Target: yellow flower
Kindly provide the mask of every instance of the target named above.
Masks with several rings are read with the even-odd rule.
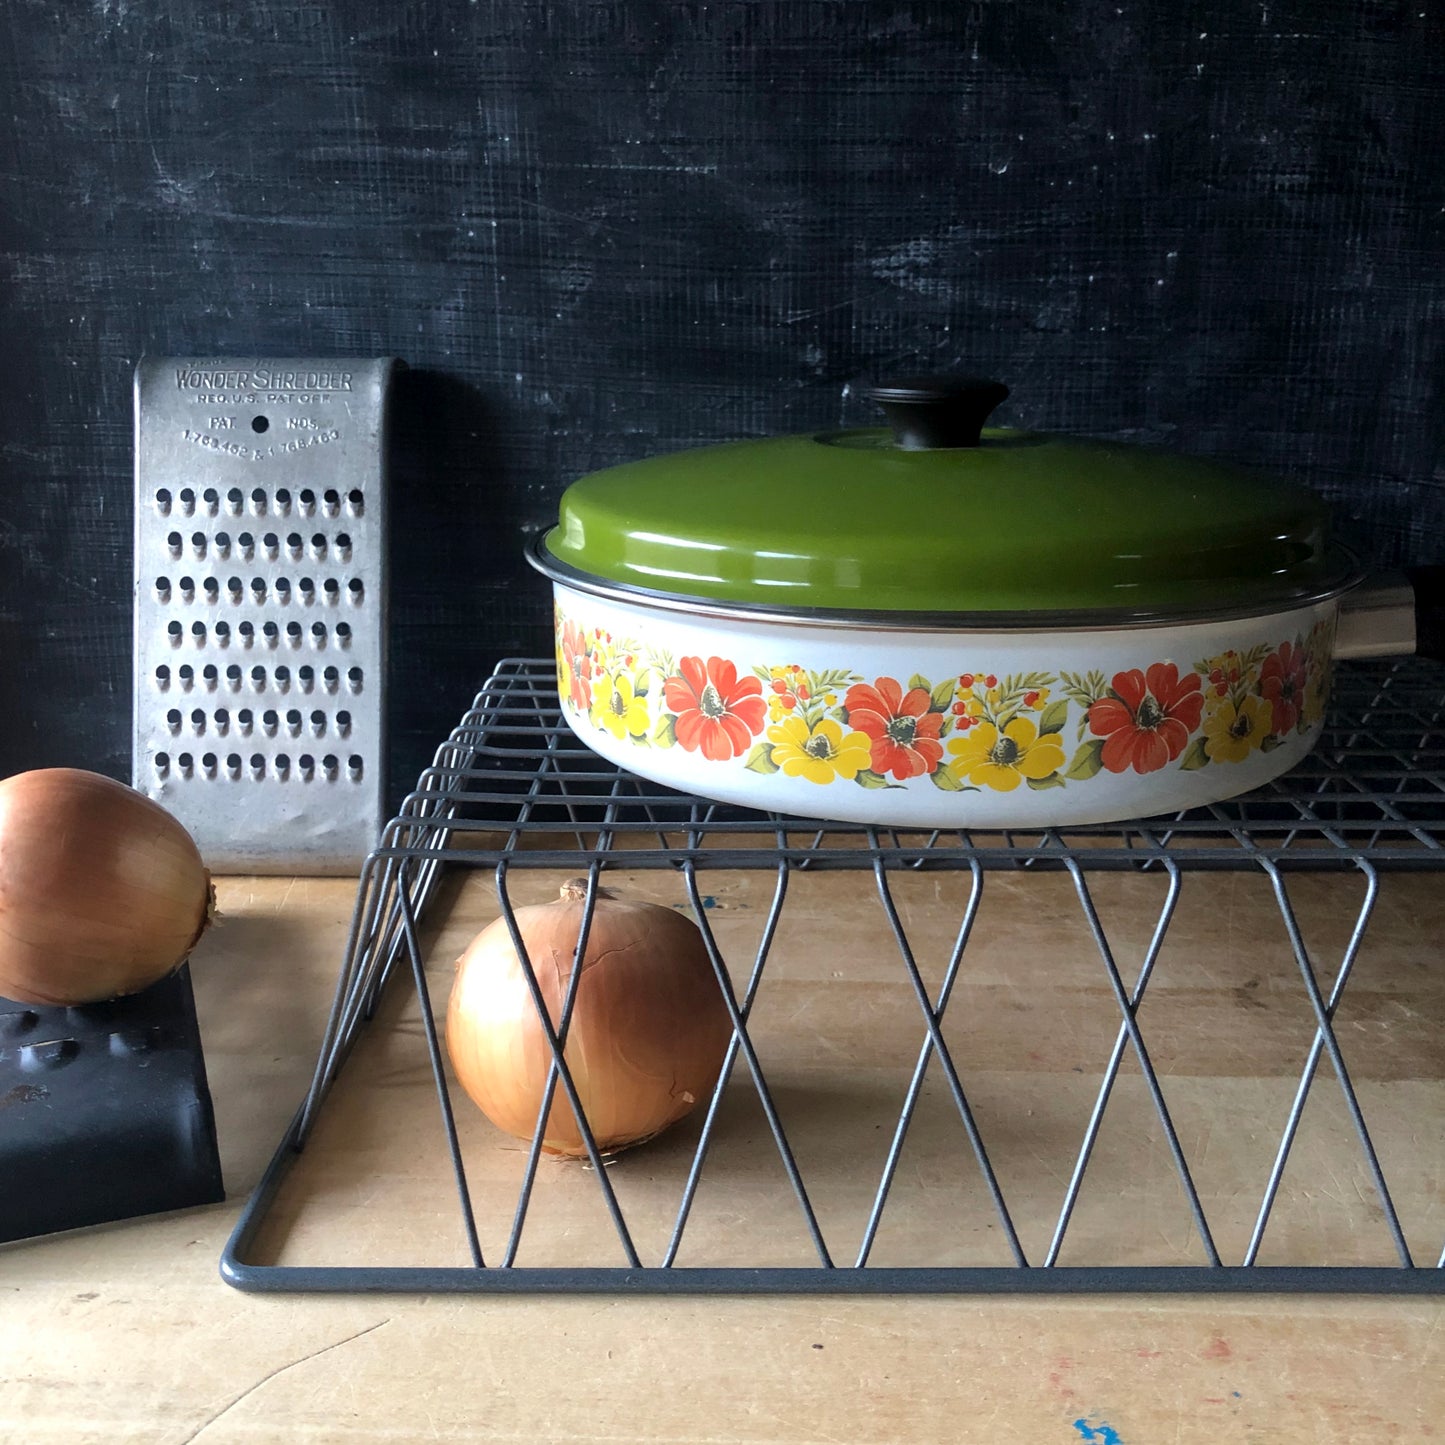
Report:
[[[1242,762],[1253,751],[1260,747],[1272,727],[1272,711],[1270,703],[1261,696],[1247,695],[1237,705],[1228,697],[1217,699],[1214,705],[1206,710],[1203,721],[1206,754],[1214,762]]]
[[[1014,717],[1001,731],[992,723],[983,721],[947,743],[947,750],[954,755],[953,771],[970,782],[1000,791],[1012,791],[1025,779],[1039,780],[1049,776],[1064,765],[1065,753],[1057,735],[1051,733],[1040,738],[1035,723],[1023,717]]]
[[[632,679],[624,673],[602,680],[594,695],[594,717],[599,725],[620,741],[626,740],[629,735],[642,736],[647,733],[649,722],[645,698],[636,696]]]
[[[845,734],[839,723],[825,718],[811,727],[802,717],[791,716],[767,729],[767,740],[773,744],[773,759],[787,776],[804,778],[817,784],[828,784],[838,777],[850,780],[869,767],[871,759],[871,741],[865,733],[854,731]]]

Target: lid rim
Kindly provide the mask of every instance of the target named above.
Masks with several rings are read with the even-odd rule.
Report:
[[[674,611],[717,617],[818,627],[844,627],[896,631],[1024,631],[1167,626],[1259,617],[1301,609],[1340,597],[1358,586],[1366,576],[1353,551],[1332,539],[1326,553],[1335,564],[1330,579],[1316,587],[1297,587],[1247,604],[1142,608],[1045,608],[1017,611],[918,611],[788,607],[782,604],[750,603],[669,592],[617,581],[578,569],[551,554],[545,543],[559,528],[554,527],[528,541],[523,553],[530,566],[552,581],[614,601],[640,603]]]

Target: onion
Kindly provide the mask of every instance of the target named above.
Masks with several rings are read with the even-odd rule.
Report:
[[[695,923],[669,907],[623,899],[599,887],[563,1054],[600,1152],[615,1152],[645,1141],[686,1115],[715,1085],[733,1028],[701,934]],[[458,1081],[484,1114],[504,1132],[529,1140],[533,1135],[553,1058],[505,918],[499,918],[475,937],[459,960],[446,1021],[446,1044]],[[588,880],[564,882],[558,901],[515,909],[515,918],[553,1027],[558,1025],[573,969]],[[575,1158],[586,1152],[570,1103],[558,1081],[544,1131],[543,1152]]]
[[[143,989],[179,967],[209,922],[213,896],[209,876],[191,836],[164,808],[130,788],[101,775],[74,769],[45,769],[18,774],[0,782],[0,994],[21,1003],[68,1005],[96,1002]]]

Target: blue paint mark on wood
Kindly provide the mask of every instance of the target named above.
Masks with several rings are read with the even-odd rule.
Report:
[[[1124,1445],[1122,1438],[1116,1430],[1106,1422],[1102,1421],[1095,1422],[1091,1419],[1081,1418],[1074,1421],[1073,1425],[1083,1441],[1088,1442],[1092,1445]]]

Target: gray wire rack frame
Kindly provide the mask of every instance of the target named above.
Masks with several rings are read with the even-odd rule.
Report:
[[[909,833],[749,812],[681,795],[618,770],[584,747],[561,722],[551,662],[519,658],[499,664],[363,867],[338,988],[311,1087],[227,1243],[220,1269],[228,1283],[251,1291],[940,1293],[949,1292],[1304,1291],[1414,1293],[1445,1292],[1445,1251],[1426,1260],[1413,1257],[1332,1023],[1374,911],[1383,872],[1445,869],[1445,670],[1420,661],[1340,666],[1329,726],[1312,756],[1283,779],[1243,798],[1162,820],[1030,834]],[[520,941],[507,881],[515,869],[563,869],[588,876],[582,948],[600,874],[610,866],[680,872],[735,1028],[720,1081],[708,1104],[664,1256],[644,1264],[587,1123],[562,1052],[578,978],[575,973],[553,1030],[529,966],[529,983],[554,1054],[551,1074],[523,1174],[507,1247],[497,1259],[483,1259],[417,928],[444,868],[493,869],[500,910]],[[1137,1016],[1186,874],[1210,870],[1260,870],[1270,881],[1314,1027],[1247,1247],[1237,1264],[1221,1258]],[[849,869],[870,875],[920,1015],[922,1041],[857,1254],[848,1262],[833,1258],[748,1028],[791,877],[802,870]],[[1045,1254],[1027,1259],[942,1024],[988,876],[1003,870],[1061,869],[1070,879],[1120,1018],[1112,1047]],[[415,987],[471,1263],[467,1266],[277,1265],[249,1261],[257,1236],[337,1077],[393,974]],[[1119,1070],[1132,1055],[1156,1114],[1206,1262],[1202,1264],[1066,1266],[1057,1263]],[[729,1076],[751,1081],[818,1261],[813,1266],[681,1267],[675,1263]],[[931,1066],[941,1071],[1013,1263],[1009,1266],[892,1266],[869,1262],[920,1091]],[[1258,1254],[1310,1093],[1325,1072],[1337,1082],[1397,1259],[1393,1265],[1259,1265]],[[620,1266],[519,1266],[515,1262],[539,1164],[541,1125],[558,1088],[578,1115],[590,1161],[625,1263]],[[929,995],[889,881],[920,868],[959,870],[972,887],[940,989]],[[1331,985],[1322,987],[1286,885],[1294,870],[1342,870],[1364,876],[1363,903]],[[1088,878],[1097,870],[1157,870],[1166,878],[1165,899],[1136,980],[1125,983],[1096,909]],[[776,884],[759,946],[746,970],[729,970],[710,928],[699,878],[714,869],[772,870]]]

